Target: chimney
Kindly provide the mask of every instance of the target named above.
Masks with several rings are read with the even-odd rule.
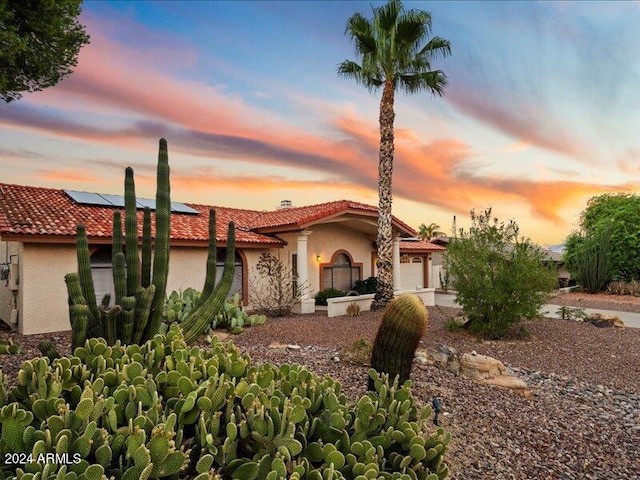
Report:
[[[280,204],[277,208],[277,210],[292,208],[293,206],[292,201],[290,200],[281,200]]]

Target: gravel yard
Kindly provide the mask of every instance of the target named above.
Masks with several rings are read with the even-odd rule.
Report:
[[[450,332],[445,327],[446,320],[460,311],[454,309],[429,307],[430,325],[420,348],[441,344],[457,348],[461,353],[474,351],[500,359],[535,392],[529,401],[509,391],[482,385],[435,368],[413,363],[413,394],[427,403],[436,395],[445,406],[440,425],[454,434],[448,455],[453,479],[596,479],[604,478],[640,479],[640,329],[601,329],[585,323],[546,319],[524,322],[530,337],[480,342],[464,332]],[[344,349],[360,338],[372,342],[381,317],[381,312],[364,312],[358,317],[327,318],[323,313],[268,320],[267,324],[247,329],[232,340],[256,362],[298,362],[321,374],[328,374],[340,380],[345,392],[353,398],[364,393],[367,367],[345,362]],[[23,337],[0,331],[0,337],[18,340],[27,349],[22,355],[0,355],[0,367],[12,380],[22,360],[39,355],[37,344],[44,339],[50,340],[63,351],[68,351],[69,334],[63,333]],[[640,312],[640,299],[599,295],[582,298],[580,293],[555,297],[553,303],[595,308]],[[271,348],[273,343],[299,345],[301,349]]]

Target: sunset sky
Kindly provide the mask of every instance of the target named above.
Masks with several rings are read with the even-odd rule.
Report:
[[[283,198],[297,206],[346,199],[377,205],[378,109],[380,95],[336,75],[338,62],[356,58],[344,31],[347,18],[356,11],[371,16],[371,6],[382,2],[354,1],[244,2],[202,1],[85,1],[81,19],[91,36],[91,43],[82,50],[76,71],[59,85],[0,106],[0,161],[2,182],[122,194],[125,166],[134,167],[138,196],[154,197],[158,138],[168,138],[173,200],[262,210],[275,208]],[[394,214],[414,227],[435,222],[448,234],[455,214],[459,225],[466,225],[470,210],[491,207],[500,220],[516,219],[523,234],[542,244],[561,243],[574,228],[589,197],[607,192],[635,192],[640,185],[640,2],[451,2],[405,2],[406,7],[431,11],[434,33],[451,41],[453,55],[432,65],[446,73],[450,82],[443,98],[425,94],[396,96],[396,150],[394,180]]]

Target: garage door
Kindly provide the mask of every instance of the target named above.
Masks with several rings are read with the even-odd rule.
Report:
[[[422,257],[402,256],[400,260],[400,265],[401,281],[400,279],[401,288],[405,290],[410,290],[424,287],[424,270],[423,259]]]

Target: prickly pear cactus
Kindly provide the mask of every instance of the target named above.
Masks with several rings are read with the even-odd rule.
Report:
[[[446,478],[449,469],[443,459],[451,436],[441,429],[429,431],[431,408],[418,405],[408,387],[370,370],[375,391],[349,403],[338,382],[327,376],[321,377],[298,364],[255,365],[231,343],[222,343],[214,336],[209,348],[188,347],[177,324],[164,335],[157,335],[142,345],[108,345],[102,338],[90,338],[69,357],[32,359],[24,363],[17,377],[17,385],[0,405],[0,455],[4,458],[23,458],[23,463],[0,465],[0,476],[13,479],[43,478],[73,480],[133,480],[163,478],[241,478],[266,479],[289,478],[390,478],[425,479]],[[47,455],[58,457],[56,462],[46,462]]]
[[[173,322],[182,323],[191,313],[201,298],[201,292],[198,291],[192,288],[188,288],[183,291],[173,291],[168,297],[165,303],[163,313],[163,318],[165,333]]]
[[[240,294],[236,293],[234,297],[226,300],[220,313],[215,316],[210,326],[212,330],[218,328],[225,328],[230,332],[234,334],[238,334],[242,332],[244,327],[266,323],[266,316],[261,314],[248,314],[244,309],[242,305]]]

